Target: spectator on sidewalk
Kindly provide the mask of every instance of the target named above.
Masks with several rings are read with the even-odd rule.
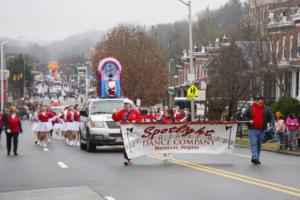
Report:
[[[243,137],[243,123],[240,121],[244,121],[244,116],[241,110],[238,110],[236,114],[236,120],[238,121],[237,128],[237,132],[241,140]]]
[[[22,133],[22,130],[21,121],[18,116],[17,114],[17,110],[15,106],[11,106],[9,109],[9,114],[7,118],[6,126],[5,124],[6,129],[7,143],[7,154],[9,157],[11,150],[11,143],[13,139],[13,151],[15,156],[19,155],[18,154],[17,152],[18,148],[18,141],[19,133]]]
[[[298,128],[299,128],[299,124],[298,120],[295,115],[294,113],[290,113],[290,114],[286,121],[286,125],[288,133],[288,150],[292,150],[296,149],[296,148],[295,144],[294,144]]]
[[[283,144],[284,146],[284,135],[286,127],[285,126],[285,122],[283,118],[283,116],[281,112],[276,112],[275,115],[276,119],[275,124],[275,133],[279,140],[280,144],[280,149],[283,149],[284,148]]]
[[[254,103],[250,106],[249,106],[245,112],[245,117],[250,121],[248,129],[249,133],[248,132],[251,148],[251,153],[252,155],[251,162],[256,165],[261,164],[260,159],[261,146],[264,138],[265,132],[267,128],[268,123],[271,123],[273,118],[270,108],[265,105],[263,97],[255,97],[254,99]]]

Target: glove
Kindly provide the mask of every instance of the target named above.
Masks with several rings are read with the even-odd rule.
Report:
[[[8,131],[6,132],[11,133],[11,130],[9,129],[6,130]]]

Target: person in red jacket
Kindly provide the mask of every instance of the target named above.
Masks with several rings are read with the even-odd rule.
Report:
[[[18,154],[17,152],[18,148],[18,139],[19,133],[22,133],[22,130],[21,121],[17,114],[16,113],[17,111],[15,106],[11,106],[9,109],[9,114],[7,118],[6,126],[5,124],[6,129],[7,143],[7,154],[9,157],[11,150],[11,142],[13,139],[13,151],[15,156],[19,155]]]
[[[139,111],[134,108],[134,104],[133,101],[127,98],[123,100],[124,106],[121,110],[120,110],[113,113],[112,115],[112,119],[117,122],[130,123],[140,122],[142,121],[142,117]],[[131,159],[128,158],[125,148],[124,149],[124,160],[125,158],[124,165],[126,166],[132,164]]]
[[[164,110],[164,114],[163,112],[161,123],[170,124],[170,123],[174,123],[175,121],[173,113],[173,110],[171,109],[167,109],[169,110]]]

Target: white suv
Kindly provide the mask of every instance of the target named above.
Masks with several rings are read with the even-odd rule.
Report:
[[[112,114],[114,109],[119,109],[123,107],[123,98],[117,99],[90,99],[80,112],[81,117],[80,130],[80,145],[81,149],[85,149],[89,152],[92,152],[96,150],[96,146],[113,145],[123,145],[120,126],[112,120]]]

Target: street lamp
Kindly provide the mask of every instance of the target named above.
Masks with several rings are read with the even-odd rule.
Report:
[[[5,41],[0,44],[1,46],[1,111],[5,110],[4,109],[4,87],[3,83],[4,77],[3,71],[4,73],[4,51],[3,53],[4,49],[4,45],[8,43],[10,41],[8,40]]]
[[[170,88],[170,77],[171,65],[173,61],[174,63],[174,58],[172,58],[169,60],[168,69],[168,85]]]
[[[189,49],[190,67],[190,73],[188,75],[188,80],[191,84],[195,79],[195,76],[193,66],[193,51],[192,34],[192,24],[191,7],[191,1],[186,2],[182,0],[178,0],[186,6],[188,7],[189,26]],[[194,121],[195,115],[194,100],[191,100],[191,120]]]
[[[188,79],[189,82],[193,82],[195,78],[193,66],[193,50],[192,33],[192,24],[191,7],[191,1],[187,1],[189,2],[187,4],[186,2],[182,0],[178,0],[186,6],[188,7],[189,26],[189,50],[190,66],[190,73],[188,75],[189,78]]]
[[[88,70],[87,66],[78,66],[77,69],[79,72],[81,70],[85,70],[85,80],[86,92],[85,90],[86,102],[88,98]],[[79,79],[78,80],[79,82]]]

